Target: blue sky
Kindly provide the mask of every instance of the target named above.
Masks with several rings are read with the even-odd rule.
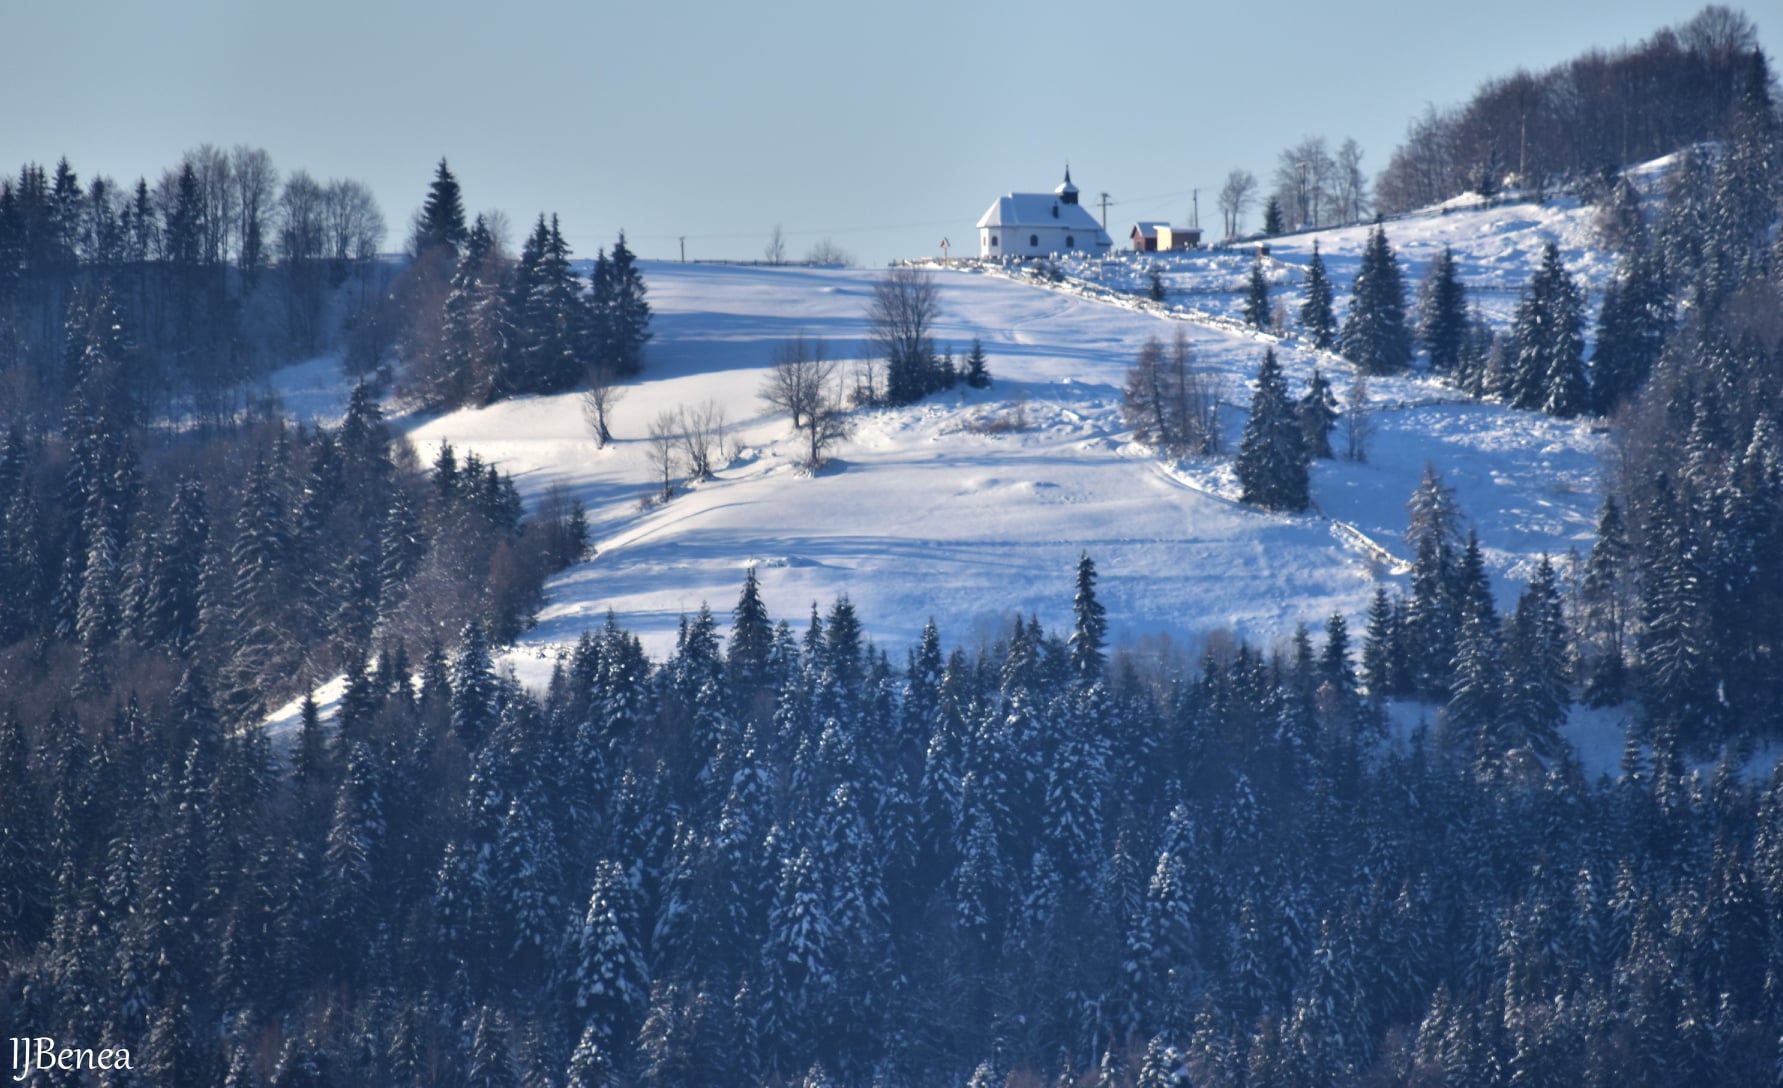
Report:
[[[775,223],[794,257],[825,236],[867,263],[933,252],[943,235],[970,252],[975,220],[1001,192],[1052,188],[1066,159],[1087,199],[1107,190],[1114,233],[1136,218],[1184,219],[1199,187],[1203,223],[1218,223],[1213,191],[1238,166],[1268,178],[1280,150],[1308,135],[1358,139],[1371,175],[1384,165],[1413,113],[1464,100],[1484,78],[1553,65],[1590,47],[1633,43],[1700,10],[1696,0],[1500,1],[1489,5],[1365,0],[1343,4],[1063,3],[563,3],[256,3],[177,0],[65,4],[0,1],[0,170],[67,155],[81,176],[154,177],[198,143],[264,146],[280,169],[359,178],[377,194],[397,244],[442,154],[450,159],[471,211],[502,209],[519,231],[540,211],[556,211],[578,256],[590,256],[623,228],[643,256],[673,258],[685,234],[688,257],[759,257]],[[1783,49],[1783,19],[1748,7],[1773,58]]]

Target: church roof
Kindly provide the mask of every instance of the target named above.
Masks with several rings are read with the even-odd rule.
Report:
[[[1011,193],[997,199],[977,223],[978,228],[995,227],[1068,227],[1073,229],[1103,233],[1099,222],[1084,206],[1061,202],[1056,195],[1048,193]],[[1056,218],[1053,210],[1057,207]]]

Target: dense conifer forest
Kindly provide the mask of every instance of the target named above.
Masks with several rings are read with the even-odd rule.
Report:
[[[27,165],[0,192],[0,1022],[33,1035],[130,1048],[133,1068],[66,1083],[261,1086],[929,1085],[1194,1086],[1772,1084],[1783,1078],[1783,767],[1743,759],[1783,733],[1783,238],[1783,133],[1764,56],[1711,8],[1695,31],[1597,60],[1604,71],[1698,89],[1715,107],[1650,118],[1611,162],[1677,150],[1662,199],[1642,203],[1618,172],[1592,196],[1619,269],[1599,301],[1583,294],[1551,247],[1503,334],[1487,330],[1445,258],[1410,305],[1384,225],[1376,229],[1341,330],[1326,283],[1300,313],[1310,337],[1378,373],[1421,364],[1465,392],[1560,416],[1601,416],[1614,446],[1595,544],[1542,561],[1501,611],[1475,534],[1434,462],[1407,503],[1408,591],[1379,591],[1363,626],[1315,615],[1276,647],[1210,636],[1196,660],[1117,651],[1090,554],[1056,577],[1068,630],[1020,616],[979,642],[933,623],[899,656],[873,644],[846,596],[798,617],[772,617],[751,568],[729,613],[688,615],[662,661],[610,617],[531,691],[493,661],[533,620],[546,578],[586,553],[583,511],[558,493],[527,509],[501,469],[445,445],[419,453],[386,422],[384,402],[427,411],[612,381],[645,367],[651,308],[623,235],[577,280],[556,217],[541,214],[511,257],[499,219],[470,216],[444,159],[398,260],[377,257],[385,226],[362,186],[276,174],[265,151],[198,149],[153,187]],[[1340,407],[1322,374],[1299,396],[1268,354],[1235,459],[1248,502],[1291,511],[1307,505],[1307,462],[1330,455]],[[1214,455],[1218,421],[1178,349],[1153,341],[1126,392],[1134,430],[1161,447]],[[334,349],[358,383],[338,425],[293,423],[263,391],[271,368]],[[1579,702],[1621,708],[1631,726],[1618,773],[1588,777],[1561,728]],[[932,347],[882,335],[897,400],[929,395]],[[344,673],[335,714],[307,699],[293,734],[269,736],[266,711]],[[1568,160],[1540,144],[1545,172],[1596,168],[1609,148]],[[1586,61],[1520,86],[1584,80]],[[1494,158],[1457,150],[1457,178]]]

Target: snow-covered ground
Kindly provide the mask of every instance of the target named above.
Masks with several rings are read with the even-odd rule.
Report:
[[[1011,613],[1036,613],[1049,628],[1068,623],[1073,565],[1083,551],[1096,560],[1116,642],[1168,634],[1178,646],[1217,629],[1265,643],[1338,610],[1358,621],[1377,581],[1397,577],[1391,555],[1403,559],[1404,504],[1428,458],[1439,467],[1480,531],[1507,604],[1537,555],[1587,545],[1601,493],[1597,477],[1602,441],[1589,427],[1475,403],[1422,378],[1375,379],[1378,431],[1367,463],[1321,462],[1313,469],[1314,514],[1281,517],[1240,506],[1228,459],[1167,463],[1131,442],[1117,408],[1125,372],[1144,339],[1185,330],[1196,357],[1223,381],[1228,445],[1235,445],[1261,351],[1275,345],[1297,391],[1317,364],[1344,390],[1351,372],[1341,360],[1239,329],[1218,316],[1192,320],[1001,276],[941,271],[938,341],[962,355],[974,336],[983,340],[996,382],[990,391],[943,395],[907,409],[862,412],[831,466],[813,478],[796,467],[801,452],[785,418],[767,415],[757,396],[774,348],[789,336],[823,337],[843,359],[869,355],[864,316],[875,272],[646,263],[656,317],[647,373],[619,404],[612,447],[594,448],[576,395],[525,398],[415,423],[408,436],[427,458],[442,439],[501,464],[529,497],[561,485],[588,508],[597,555],[553,580],[539,624],[508,656],[524,674],[547,668],[552,657],[611,610],[658,655],[671,649],[678,618],[707,603],[725,619],[749,564],[757,565],[770,610],[794,622],[846,592],[880,643],[901,648],[933,616],[951,643],[995,636]],[[653,509],[638,503],[651,489],[644,434],[659,411],[712,399],[724,405],[740,455],[712,479]],[[1522,282],[1542,245],[1523,208],[1478,213],[1474,229],[1500,224],[1494,251],[1508,281]],[[1355,228],[1322,236],[1342,296],[1364,232]],[[1436,238],[1453,214],[1400,225],[1406,238]],[[1021,403],[1029,428],[998,432],[981,424],[1011,415]],[[1581,213],[1558,211],[1553,222],[1576,226]],[[1185,265],[1231,259],[1195,254]]]
[[[1085,551],[1097,562],[1113,642],[1190,648],[1216,630],[1267,644],[1340,610],[1357,630],[1376,583],[1402,581],[1404,504],[1428,459],[1441,471],[1479,532],[1506,605],[1538,556],[1587,547],[1601,495],[1598,473],[1605,440],[1590,427],[1470,401],[1419,376],[1371,380],[1378,429],[1365,464],[1320,461],[1313,468],[1314,512],[1290,517],[1241,506],[1228,457],[1170,463],[1133,444],[1118,412],[1123,377],[1144,340],[1184,330],[1197,360],[1219,377],[1227,448],[1236,446],[1257,365],[1266,346],[1275,346],[1297,395],[1316,364],[1342,394],[1353,374],[1341,359],[1242,328],[1231,318],[1246,256],[1203,253],[1070,265],[1065,283],[1045,285],[1021,276],[941,270],[938,343],[963,356],[974,336],[983,340],[995,381],[992,389],[939,395],[910,408],[861,412],[830,466],[814,477],[797,467],[802,451],[785,418],[768,414],[758,397],[774,349],[791,335],[825,338],[833,356],[861,360],[871,353],[864,316],[876,271],[644,263],[655,315],[646,371],[618,404],[607,449],[594,447],[578,396],[528,397],[431,418],[396,417],[427,461],[443,439],[502,466],[530,500],[557,485],[582,500],[589,513],[594,556],[551,580],[538,625],[505,655],[523,679],[542,679],[559,653],[611,611],[658,656],[671,650],[679,618],[707,603],[725,622],[749,565],[756,565],[770,611],[795,623],[846,592],[874,638],[897,654],[932,616],[949,644],[996,638],[1014,613],[1035,614],[1051,630],[1069,624],[1074,564]],[[1608,264],[1589,247],[1588,211],[1563,202],[1551,207],[1512,205],[1397,221],[1388,228],[1413,283],[1444,240],[1456,246],[1469,282],[1510,291],[1526,279],[1546,238],[1555,236],[1586,283],[1596,285]],[[653,508],[639,501],[653,490],[644,436],[658,412],[712,400],[724,406],[737,456],[712,478]],[[338,411],[347,382],[329,383],[321,361],[285,372],[279,392],[315,416]],[[1317,234],[1342,302],[1367,230],[1348,228]],[[1277,279],[1295,283],[1313,234],[1276,241]],[[1165,308],[1134,299],[1153,266],[1167,267],[1172,296]],[[988,426],[1021,412],[1025,431]]]

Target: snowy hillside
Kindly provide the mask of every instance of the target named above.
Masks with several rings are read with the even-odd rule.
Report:
[[[707,603],[726,620],[747,565],[757,564],[772,612],[799,625],[811,606],[847,592],[880,643],[901,648],[934,616],[948,642],[995,637],[1011,612],[1035,613],[1051,628],[1068,617],[1072,563],[1085,550],[1097,561],[1117,643],[1164,635],[1179,644],[1220,628],[1263,643],[1339,611],[1358,618],[1379,579],[1396,577],[1405,501],[1428,458],[1436,463],[1479,529],[1507,602],[1535,557],[1587,543],[1600,493],[1596,479],[1601,442],[1588,427],[1469,402],[1423,379],[1375,379],[1379,429],[1366,465],[1322,461],[1313,468],[1314,514],[1281,517],[1238,505],[1228,461],[1166,463],[1130,442],[1117,410],[1123,376],[1143,340],[1185,328],[1197,358],[1221,373],[1227,445],[1235,445],[1257,360],[1272,341],[1218,320],[1182,320],[997,276],[941,271],[941,340],[959,354],[982,337],[997,384],[983,393],[942,395],[912,408],[861,413],[832,466],[814,479],[795,468],[799,450],[785,418],[766,415],[757,397],[773,348],[792,334],[822,337],[845,359],[868,355],[863,313],[876,272],[663,264],[646,266],[657,316],[648,372],[619,406],[614,446],[594,448],[576,396],[522,399],[422,422],[409,436],[425,458],[443,440],[501,463],[530,498],[560,484],[587,505],[597,556],[553,580],[539,624],[509,656],[523,675],[539,675],[558,651],[611,610],[657,654],[670,649],[679,617]],[[1548,232],[1583,247],[1582,212],[1504,208],[1396,223],[1395,238],[1413,271],[1432,248],[1471,231],[1472,268],[1490,267],[1507,289],[1521,281]],[[724,405],[741,455],[713,479],[652,510],[637,501],[650,490],[643,436],[659,410],[713,399]],[[1347,387],[1348,364],[1289,344],[1276,345],[1297,393],[1316,363]],[[1322,234],[1342,297],[1363,231]],[[1217,275],[1199,268],[1234,257],[1186,257],[1182,279]],[[1029,427],[1021,432],[984,426],[1012,416],[1020,403]],[[1275,249],[1289,263],[1309,235]]]

